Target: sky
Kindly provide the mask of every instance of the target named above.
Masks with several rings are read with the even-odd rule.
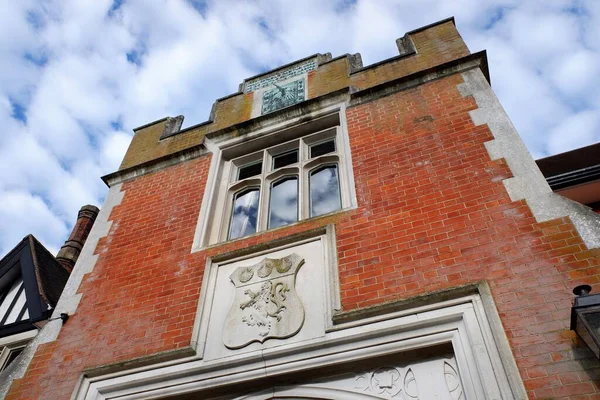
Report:
[[[0,211],[0,257],[7,253],[27,234],[32,233],[55,254],[69,234],[80,207],[86,204],[101,206],[108,190],[99,177],[117,170],[136,127],[167,116],[185,115],[184,127],[207,120],[213,100],[235,92],[243,79],[315,53],[361,53],[364,66],[397,55],[395,39],[414,29],[454,15],[458,29],[472,52],[487,49],[493,88],[535,159],[600,142],[600,0],[295,0],[249,1],[151,0],[62,0],[58,1],[0,0]]]

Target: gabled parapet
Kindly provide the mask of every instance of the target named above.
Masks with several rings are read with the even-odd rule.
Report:
[[[134,129],[135,134],[119,170],[128,169],[202,144],[205,135],[227,128],[232,130],[238,124],[345,88],[354,91],[366,89],[468,56],[470,52],[456,29],[453,17],[407,33],[396,41],[399,52],[397,56],[364,67],[360,54],[347,54],[333,58],[330,53],[316,54],[249,78],[240,84],[238,92],[216,100],[207,121],[182,129],[183,116],[164,118]]]

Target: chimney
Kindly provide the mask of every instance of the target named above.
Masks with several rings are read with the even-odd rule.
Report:
[[[79,211],[77,220],[68,239],[58,252],[56,259],[67,271],[71,272],[78,258],[84,244],[88,236],[100,209],[92,205],[85,205]]]

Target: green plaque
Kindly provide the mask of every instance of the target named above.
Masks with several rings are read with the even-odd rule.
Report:
[[[305,79],[303,78],[281,85],[273,84],[273,88],[267,90],[263,93],[261,114],[265,114],[296,104],[305,100]]]

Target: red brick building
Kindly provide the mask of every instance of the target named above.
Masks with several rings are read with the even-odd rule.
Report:
[[[573,286],[585,283],[596,286],[600,275],[600,216],[584,206],[552,192],[490,88],[485,52],[471,54],[450,19],[413,31],[397,41],[400,55],[373,65],[363,66],[359,55],[318,54],[243,81],[238,92],[216,101],[208,121],[180,130],[183,117],[167,118],[138,127],[119,171],[104,177],[110,192],[54,313],[69,313],[67,324],[51,320],[35,339],[37,350],[25,368],[1,384],[9,399],[319,398],[338,399],[426,399],[599,398],[600,362],[569,327]]]

